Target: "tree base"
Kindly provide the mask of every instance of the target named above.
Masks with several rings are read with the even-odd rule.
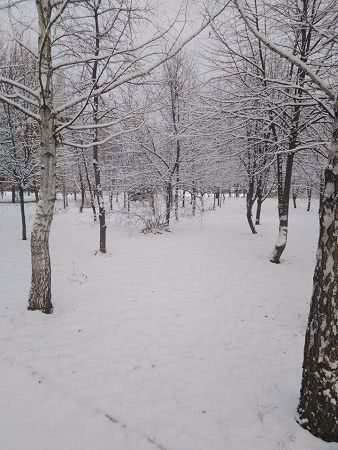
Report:
[[[280,264],[280,260],[270,259],[269,261],[274,264]]]
[[[29,311],[39,311],[45,314],[52,314],[53,312],[53,306],[52,306],[48,308],[41,309],[36,307],[28,306],[27,309]]]
[[[301,417],[299,413],[298,413],[296,417],[296,422],[304,429],[309,432],[314,436],[326,442],[338,442],[338,431],[335,436],[331,436],[324,432],[322,432],[322,430],[316,426],[311,426],[308,419],[304,418],[304,419]]]

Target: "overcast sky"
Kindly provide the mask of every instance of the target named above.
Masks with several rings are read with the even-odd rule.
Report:
[[[16,8],[12,8],[10,13],[0,10],[0,33],[8,31],[12,29],[27,30],[22,39],[31,49],[37,49],[37,35],[36,31],[37,19],[35,0],[27,0]],[[158,12],[157,23],[165,26],[176,17],[177,13],[182,5],[182,0],[161,0],[157,2],[158,6],[157,10]],[[201,25],[203,19],[200,11],[202,10],[203,0],[184,0],[189,2],[188,14],[189,12],[188,23],[185,27],[182,37],[184,38],[198,29]],[[203,47],[208,41],[208,30],[205,30],[185,48],[194,54],[195,60],[202,72],[204,71],[203,64],[203,59],[199,58],[203,51]]]
[[[35,28],[34,24],[36,17],[36,9],[34,0],[28,0],[16,7],[10,9],[10,13],[4,10],[0,10],[0,32],[9,31],[14,24],[14,28],[21,29]],[[173,19],[176,15],[182,3],[182,0],[158,0],[158,22],[164,24]],[[195,30],[200,26],[202,19],[197,9],[201,8],[201,1],[189,0],[189,23],[186,27],[186,34]],[[34,39],[34,35],[32,33],[30,39]]]

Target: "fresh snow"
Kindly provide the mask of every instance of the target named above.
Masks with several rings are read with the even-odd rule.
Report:
[[[294,421],[299,392],[304,335],[310,299],[318,228],[315,204],[309,214],[301,202],[297,210],[291,210],[288,245],[280,265],[270,264],[268,257],[278,231],[275,200],[268,199],[263,206],[262,225],[258,227],[258,235],[252,236],[245,221],[245,199],[227,199],[223,208],[192,219],[186,218],[173,227],[173,232],[159,235],[142,235],[135,227],[122,225],[123,220],[111,215],[108,231],[109,254],[102,256],[96,254],[99,227],[93,224],[90,209],[81,215],[73,208],[63,212],[59,203],[51,234],[54,315],[48,316],[26,311],[30,274],[29,242],[20,241],[19,205],[0,204],[1,286],[0,325],[0,450],[335,450],[338,446],[316,439]],[[32,220],[34,204],[27,204],[28,225]]]

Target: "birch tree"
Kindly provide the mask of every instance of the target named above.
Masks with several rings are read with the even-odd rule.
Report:
[[[59,141],[82,149],[89,146],[80,142],[66,142],[63,137],[68,130],[80,132],[91,130],[95,135],[97,129],[109,129],[112,125],[109,120],[85,125],[76,123],[89,104],[101,96],[106,96],[126,84],[141,79],[178,53],[181,48],[207,27],[211,19],[205,20],[199,28],[179,43],[173,32],[173,26],[163,30],[154,27],[150,38],[141,37],[139,42],[125,40],[123,49],[111,49],[101,56],[95,53],[95,48],[89,53],[79,54],[73,59],[67,50],[66,41],[71,35],[59,24],[64,18],[71,26],[72,34],[81,33],[81,6],[86,5],[86,1],[78,2],[67,0],[56,2],[49,0],[35,0],[38,26],[38,42],[37,51],[31,50],[37,60],[37,76],[39,88],[35,91],[24,84],[0,75],[0,87],[10,86],[11,90],[10,95],[4,89],[0,89],[0,101],[14,107],[39,123],[40,141],[40,176],[41,182],[40,195],[31,236],[32,274],[28,309],[41,311],[49,315],[53,310],[51,295],[51,265],[49,249],[49,237],[53,216],[56,192],[56,149]],[[100,59],[102,65],[101,73],[89,79],[85,79],[83,84],[75,86],[73,73],[78,78],[82,68],[94,64]],[[64,79],[65,90],[70,86],[76,87],[66,94],[71,94],[68,100],[60,104],[53,89],[57,75]],[[104,77],[106,68],[113,56],[116,57],[116,69],[114,77]],[[131,12],[134,6],[121,0],[112,6],[114,10]],[[164,37],[173,42],[166,53],[158,51],[158,44]],[[0,4],[0,11],[20,4],[22,2],[2,2]],[[109,133],[101,139],[100,143],[107,142],[110,137]],[[125,56],[129,54],[129,60],[123,57],[120,65],[121,50]],[[94,139],[91,146],[100,144]],[[219,15],[224,7],[214,14]]]
[[[299,68],[304,74],[305,79],[328,97],[332,104],[332,142],[328,158],[328,164],[325,170],[325,183],[320,208],[320,228],[316,266],[314,274],[312,299],[305,341],[302,383],[297,419],[300,425],[322,439],[331,442],[338,442],[338,425],[337,416],[338,394],[337,386],[338,382],[338,357],[337,334],[338,310],[338,247],[337,243],[338,217],[338,115],[337,84],[331,80],[327,80],[311,69],[307,61],[277,44],[265,34],[256,29],[248,17],[246,9],[239,0],[235,0],[235,4],[241,17],[249,29],[262,43],[285,59]],[[324,35],[336,48],[338,44],[336,22],[330,22],[331,26]],[[324,4],[328,11],[332,11],[333,3]],[[312,24],[311,28],[321,32],[319,25]],[[307,21],[307,26],[312,22]]]

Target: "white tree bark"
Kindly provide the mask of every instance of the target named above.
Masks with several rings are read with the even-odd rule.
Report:
[[[302,383],[297,420],[301,426],[308,430],[314,435],[326,441],[333,442],[338,442],[338,101],[337,96],[330,88],[306,63],[269,40],[265,34],[258,32],[247,17],[241,0],[234,0],[240,14],[247,26],[254,35],[269,48],[298,67],[334,102],[334,120],[331,150],[329,160],[325,173],[325,187],[320,207],[320,230],[316,265],[313,282],[313,291],[305,342],[304,353]]]
[[[39,42],[40,64],[39,70],[40,92],[40,112],[41,120],[40,124],[41,138],[40,161],[41,179],[40,198],[36,209],[36,213],[31,236],[31,247],[32,275],[28,309],[41,311],[48,314],[53,311],[51,299],[51,269],[49,247],[49,239],[50,229],[53,217],[56,193],[55,189],[56,169],[56,142],[54,134],[54,119],[52,113],[53,100],[52,85],[52,67],[50,23],[51,15],[51,5],[49,0],[36,0],[39,22]]]
[[[338,442],[338,101],[335,103],[335,120],[331,153],[329,159],[329,163],[325,172],[325,188],[320,208],[320,232],[312,298],[305,343],[301,395],[298,410],[298,422],[313,434],[327,441]]]

